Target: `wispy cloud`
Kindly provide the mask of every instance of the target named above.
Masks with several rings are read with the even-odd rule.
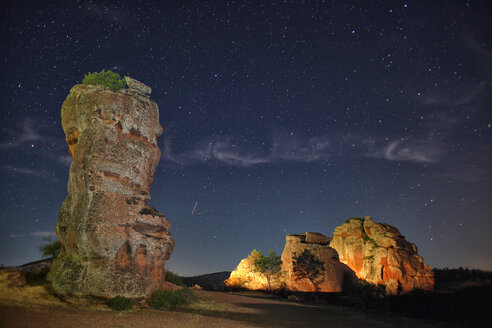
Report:
[[[49,180],[55,181],[58,180],[54,177],[42,171],[34,169],[22,167],[17,167],[8,165],[4,165],[6,166],[0,167],[4,170],[14,174],[25,175],[29,177],[36,177]]]
[[[27,236],[33,236],[40,237],[44,238],[57,237],[56,232],[52,231],[37,231],[26,234],[10,234],[9,237],[12,238],[19,238]]]
[[[33,127],[33,121],[30,119],[26,119],[20,123],[19,130],[6,129],[3,131],[10,136],[5,139],[8,139],[0,143],[0,149],[15,148],[25,144],[40,140],[43,138]]]
[[[73,158],[69,155],[60,155],[58,158],[58,162],[59,162],[66,166],[70,166],[72,162]]]
[[[49,237],[57,237],[56,232],[52,231],[37,231],[29,233],[29,235],[40,237],[44,237],[42,238]]]
[[[433,163],[438,161],[443,154],[443,152],[434,142],[427,140],[422,140],[411,138],[401,138],[401,139],[389,141],[387,145],[380,145],[372,147],[368,153],[369,156],[377,158],[381,158],[392,161],[409,161],[419,163]]]
[[[248,150],[246,145],[233,143],[231,137],[219,137],[214,141],[200,141],[190,150],[179,153],[173,151],[170,139],[165,140],[163,154],[163,160],[177,163],[181,165],[208,164],[215,165],[219,164],[229,166],[247,167],[260,164],[290,162],[308,163],[339,158],[360,158],[364,157],[377,158],[392,161],[408,161],[416,163],[431,163],[438,162],[445,153],[437,146],[436,141],[409,137],[392,140],[388,140],[367,136],[348,135],[340,136],[327,135],[309,138],[305,138],[284,134],[276,133],[267,147],[263,145],[256,147],[265,150],[261,152]]]
[[[49,177],[47,175],[37,170],[32,169],[28,168],[19,167],[15,167],[7,165],[2,167],[4,168],[2,169],[9,171],[13,173],[24,175],[40,177],[45,178]]]
[[[205,163],[205,162],[214,163],[221,163],[225,165],[245,167],[257,164],[267,163],[271,162],[271,159],[248,151],[240,150],[238,146],[232,142],[230,137],[219,137],[214,140],[207,141],[203,140],[199,142],[190,150],[179,153],[173,153],[170,140],[166,140],[164,144],[164,159],[183,165]]]

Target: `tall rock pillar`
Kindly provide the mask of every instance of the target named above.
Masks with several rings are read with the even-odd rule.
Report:
[[[62,205],[56,230],[61,246],[60,255],[55,259],[48,276],[55,291],[65,295],[88,295],[104,297],[122,296],[132,298],[146,297],[156,290],[165,288],[165,261],[169,259],[174,246],[174,241],[169,232],[170,224],[166,217],[154,208],[147,206],[154,172],[161,155],[156,139],[162,132],[157,104],[148,96],[150,88],[134,80],[127,78],[129,88],[113,92],[104,86],[86,85],[74,85],[62,106],[62,125],[73,161],[71,165],[68,182],[68,195]]]

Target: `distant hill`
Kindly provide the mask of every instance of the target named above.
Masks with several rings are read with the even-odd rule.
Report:
[[[226,286],[224,282],[230,275],[231,271],[222,271],[224,272],[219,272],[190,277],[182,277],[181,280],[188,286],[192,286],[197,284],[201,287],[206,290],[210,290],[221,291],[226,289]]]

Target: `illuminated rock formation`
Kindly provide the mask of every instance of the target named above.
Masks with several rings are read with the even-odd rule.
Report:
[[[374,223],[370,217],[364,218],[353,218],[348,220],[342,225],[336,228],[330,246],[337,250],[341,262],[345,263],[357,274],[358,278],[377,284],[385,284],[389,293],[405,292],[416,289],[432,290],[434,285],[434,276],[432,270],[417,253],[417,247],[405,239],[396,228],[387,224]]]
[[[308,232],[304,234],[286,235],[286,243],[282,256],[282,263],[283,281],[287,289],[294,291],[313,292],[341,292],[345,286],[353,286],[356,282],[356,278],[354,272],[347,266],[339,261],[337,251],[328,246],[329,238],[319,233],[312,233]]]
[[[225,282],[226,286],[233,288],[243,288],[251,290],[259,290],[278,289],[282,287],[281,272],[271,277],[269,277],[256,271],[254,263],[255,259],[258,257],[259,253],[254,250],[249,256],[241,261],[234,271],[232,271],[229,278]]]
[[[314,292],[341,292],[345,286],[355,285],[356,281],[355,275],[349,267],[339,262],[337,252],[328,246],[329,238],[319,233],[308,232],[304,234],[286,235],[286,243],[282,256],[282,265],[279,273],[268,280],[266,276],[255,271],[254,263],[255,251],[248,258],[243,259],[225,282],[228,287],[243,288],[254,290],[260,290],[284,288],[291,291]]]
[[[151,90],[143,87],[112,91],[104,86],[86,85],[76,85],[71,90],[62,107],[62,125],[73,161],[71,165],[68,182],[68,193],[60,212],[56,231],[61,244],[61,252],[52,265],[48,278],[56,292],[61,294],[112,297],[119,295],[131,298],[144,297],[159,289],[165,289],[165,262],[170,256],[175,243],[169,232],[170,224],[163,214],[147,205],[154,172],[161,155],[156,139],[162,132],[157,104],[144,92]]]

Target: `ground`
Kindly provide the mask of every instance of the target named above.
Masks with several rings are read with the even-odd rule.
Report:
[[[370,313],[337,306],[300,304],[267,297],[260,294],[240,294],[205,291],[196,291],[197,301],[191,304],[179,307],[173,312],[142,309],[123,312],[117,312],[110,310],[101,303],[69,304],[62,302],[50,294],[41,286],[28,286],[20,288],[8,288],[7,272],[0,272],[0,327],[64,327],[88,327],[136,328],[145,327],[182,327],[186,328],[201,327],[227,328],[236,327],[360,327],[453,327],[449,324],[387,315],[382,313]]]

